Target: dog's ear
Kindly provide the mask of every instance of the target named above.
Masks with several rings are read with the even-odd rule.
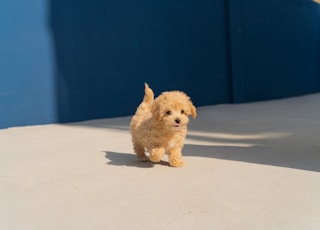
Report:
[[[192,117],[195,119],[197,115],[196,108],[190,100],[189,103],[189,104],[191,112]]]

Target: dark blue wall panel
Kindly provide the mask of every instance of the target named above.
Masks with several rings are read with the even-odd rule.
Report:
[[[197,105],[224,103],[229,101],[229,86],[227,61],[226,17],[225,4],[223,0],[215,1],[206,0],[198,1],[187,0],[171,1],[132,1],[122,0],[106,1],[94,0],[90,1],[84,0],[65,1],[61,0],[52,0],[50,5],[51,19],[55,45],[57,69],[56,73],[59,115],[60,122],[133,114],[143,95],[144,82],[148,82],[157,94],[162,90],[179,89],[186,91],[194,100]]]
[[[320,91],[320,5],[312,1],[306,0],[271,0],[267,1],[259,0],[230,0],[230,35],[232,39],[232,65],[233,93],[235,102],[243,102],[274,99],[311,93]]]

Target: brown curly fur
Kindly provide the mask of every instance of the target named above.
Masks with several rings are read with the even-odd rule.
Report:
[[[166,152],[168,155],[169,161],[169,165],[175,167],[180,167],[184,165],[181,152],[184,144],[184,140],[187,132],[187,125],[189,121],[189,115],[196,119],[196,109],[186,94],[180,91],[176,91],[164,92],[154,100],[154,92],[149,87],[145,82],[145,95],[135,114],[132,118],[130,124],[130,130],[132,137],[134,151],[139,159],[142,161],[146,161],[159,162]],[[145,154],[145,150],[149,152],[149,157]]]

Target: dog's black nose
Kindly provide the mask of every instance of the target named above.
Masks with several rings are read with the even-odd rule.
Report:
[[[178,118],[176,118],[175,121],[178,125],[180,123],[180,119]]]

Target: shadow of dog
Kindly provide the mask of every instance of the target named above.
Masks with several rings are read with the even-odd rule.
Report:
[[[129,167],[146,168],[151,168],[155,166],[153,165],[159,164],[167,166],[169,165],[168,163],[164,161],[160,161],[159,163],[154,163],[149,161],[147,162],[142,162],[137,159],[136,155],[128,153],[123,153],[108,151],[103,151],[105,154],[105,158],[109,160],[108,161],[106,164],[116,166],[125,166]]]

